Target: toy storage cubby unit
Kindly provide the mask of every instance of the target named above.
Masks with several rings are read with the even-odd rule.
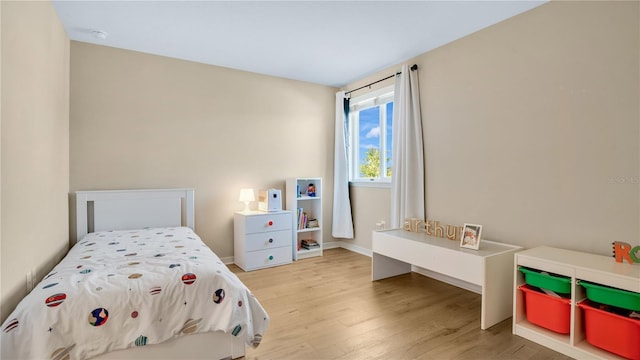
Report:
[[[580,285],[581,281],[598,284],[634,293],[640,293],[640,266],[626,263],[618,263],[611,257],[543,246],[515,253],[514,286],[513,333],[576,359],[625,359],[614,353],[592,345],[587,339],[587,331],[586,326],[599,326],[599,324],[585,324],[585,310],[578,304],[588,298],[585,287]],[[526,294],[527,290],[519,289],[528,287],[525,277],[526,271],[519,271],[521,267],[548,273],[567,278],[569,282],[570,298],[568,318],[568,332],[564,333],[550,330],[532,323],[527,318]],[[640,345],[629,340],[623,340],[623,346],[631,347]],[[625,336],[626,334],[617,334],[614,336]]]
[[[286,178],[286,201],[287,209],[293,212],[293,260],[323,255],[323,233],[322,229],[323,223],[322,214],[323,216],[322,201],[323,190],[321,177],[310,177],[306,178]]]

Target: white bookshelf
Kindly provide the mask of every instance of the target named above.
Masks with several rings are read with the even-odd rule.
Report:
[[[322,197],[323,193],[321,177],[308,177],[304,178],[286,178],[286,208],[293,213],[293,260],[317,256],[322,256],[323,250],[323,233],[322,228],[323,224],[322,213]],[[302,212],[306,213],[308,220],[315,219],[318,225],[314,227],[308,227],[300,223],[298,215],[298,209],[302,209]],[[305,239],[315,240],[319,245],[317,248],[311,249],[302,248],[301,241]],[[315,186],[315,196],[309,196],[308,192],[308,188],[311,183]]]

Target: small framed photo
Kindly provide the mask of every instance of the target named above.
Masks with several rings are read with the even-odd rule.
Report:
[[[463,227],[460,245],[460,247],[473,249],[478,251],[480,242],[482,226],[474,224],[469,224],[465,223]]]

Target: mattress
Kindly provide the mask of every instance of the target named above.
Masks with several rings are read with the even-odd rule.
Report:
[[[1,327],[2,359],[85,359],[114,350],[160,343],[170,339],[196,333],[219,331],[242,337],[250,347],[258,346],[269,323],[268,314],[249,290],[200,239],[191,229],[184,227],[90,233],[71,248],[67,256],[23,299]]]

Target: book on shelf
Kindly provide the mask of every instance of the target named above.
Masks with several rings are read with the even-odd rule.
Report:
[[[304,210],[303,208],[298,208],[297,211],[298,229],[305,229],[307,226],[308,219],[308,215]]]
[[[308,250],[315,249],[319,248],[320,246],[317,242],[316,240],[310,239],[302,239],[300,242],[300,246],[303,248]]]

